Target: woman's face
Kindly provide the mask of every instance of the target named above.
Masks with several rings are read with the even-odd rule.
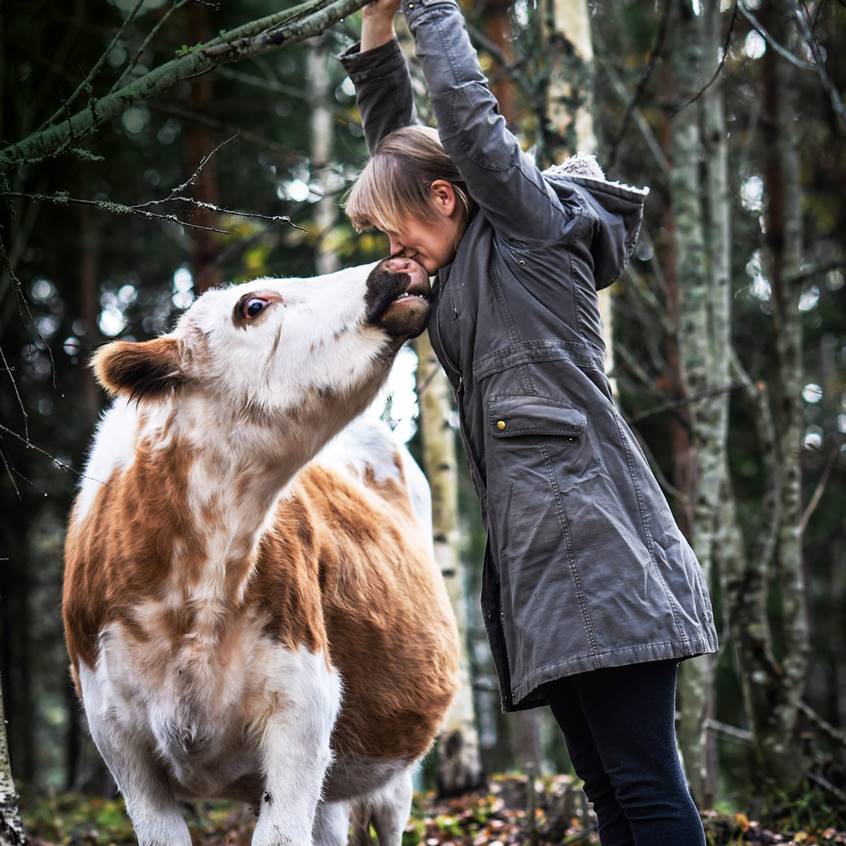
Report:
[[[453,260],[462,228],[461,209],[456,200],[455,192],[451,184],[444,180],[438,180],[432,183],[431,203],[435,214],[433,218],[408,217],[402,221],[398,231],[384,231],[389,240],[391,255],[400,255],[414,260],[423,266],[431,276]]]

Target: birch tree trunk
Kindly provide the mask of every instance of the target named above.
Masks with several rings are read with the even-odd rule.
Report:
[[[321,198],[316,205],[314,216],[316,235],[316,269],[319,274],[331,273],[338,269],[339,264],[337,255],[331,244],[330,234],[338,215],[338,208],[333,193],[336,187],[331,168],[333,148],[333,117],[329,102],[331,83],[325,37],[321,36],[310,43],[307,62],[307,74],[313,105],[311,115],[311,173],[321,190]]]
[[[439,746],[438,787],[440,795],[457,795],[475,788],[481,781],[479,742],[475,718],[469,666],[467,627],[467,612],[465,602],[465,576],[459,552],[457,470],[454,434],[448,422],[451,405],[449,384],[438,363],[427,334],[423,333],[415,342],[418,358],[417,379],[424,466],[432,491],[433,538],[435,556],[442,573],[458,624],[460,644],[459,688],[457,696],[448,714]]]
[[[11,771],[7,742],[5,716],[3,707],[2,688],[0,684],[0,846],[16,846],[26,843],[26,839],[17,806],[17,796]]]
[[[546,33],[549,60],[549,81],[546,93],[546,112],[547,120],[544,132],[543,152],[550,161],[558,163],[576,153],[594,154],[597,150],[597,143],[593,122],[593,91],[594,59],[589,10],[587,0],[546,0]],[[612,373],[614,364],[611,286],[600,291],[598,296],[603,338],[606,348],[606,372]],[[616,382],[612,379],[612,389],[616,397]]]
[[[677,43],[672,55],[677,101],[685,105],[673,120],[671,196],[675,227],[680,319],[679,345],[681,369],[688,393],[705,399],[692,403],[689,410],[693,433],[695,480],[692,508],[692,545],[701,564],[706,582],[710,582],[724,460],[727,420],[727,395],[723,390],[728,383],[729,297],[729,239],[727,166],[722,91],[719,81],[706,92],[706,128],[709,153],[706,184],[709,207],[707,250],[702,200],[703,190],[699,170],[705,148],[700,131],[699,103],[686,103],[713,73],[720,37],[720,4],[710,4],[707,13],[697,16],[688,0],[678,0]],[[679,682],[681,705],[679,740],[691,787],[698,802],[703,806],[713,803],[714,775],[709,773],[705,722],[713,695],[712,660],[704,656],[681,664]]]

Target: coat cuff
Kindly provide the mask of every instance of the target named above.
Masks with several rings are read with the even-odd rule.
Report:
[[[360,83],[384,77],[400,69],[404,71],[406,67],[404,55],[396,38],[385,44],[361,53],[360,41],[346,49],[338,57],[350,77],[357,88]]]
[[[428,13],[437,8],[452,7],[460,9],[457,0],[401,0],[401,9],[405,16],[409,27],[413,30],[414,24]]]

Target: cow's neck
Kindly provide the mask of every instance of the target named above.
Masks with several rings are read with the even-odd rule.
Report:
[[[239,420],[224,408],[204,409],[199,403],[183,402],[175,409],[171,425],[149,437],[140,432],[137,464],[147,468],[147,477],[138,488],[145,502],[149,501],[144,489],[154,494],[156,507],[148,510],[149,518],[157,524],[158,543],[167,544],[171,558],[164,592],[175,602],[239,604],[256,561],[260,538],[271,523],[277,501],[314,450],[305,450],[293,427],[280,427],[278,432]]]

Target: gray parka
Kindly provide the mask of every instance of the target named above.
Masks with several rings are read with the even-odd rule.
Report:
[[[462,436],[488,534],[483,574],[482,606],[506,712],[545,704],[540,685],[561,677],[593,669],[714,652],[718,647],[708,592],[697,559],[676,524],[635,437],[616,410],[606,375],[596,291],[618,278],[634,247],[646,192],[607,182],[591,159],[541,173],[521,150],[501,117],[466,32],[461,11],[453,0],[403,0],[402,6],[414,37],[444,147],[455,163],[478,207],[461,239],[453,263],[439,272],[428,326],[432,344],[456,392]],[[397,42],[361,54],[357,44],[340,57],[355,86],[368,146],[373,151],[388,131],[417,122],[408,71]]]

